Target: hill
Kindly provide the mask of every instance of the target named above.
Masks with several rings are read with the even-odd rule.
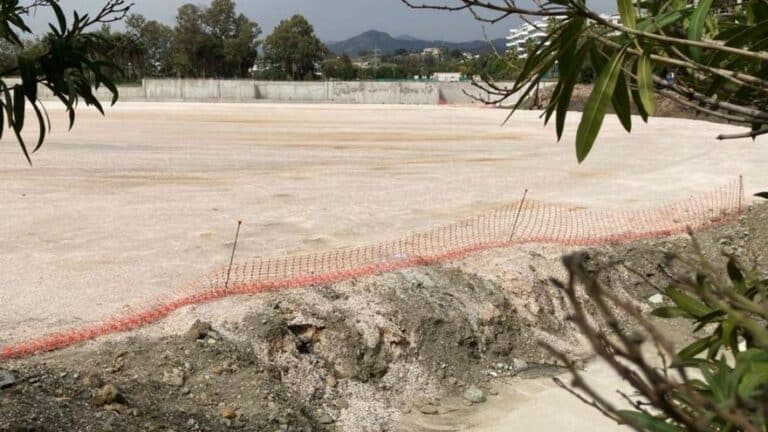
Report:
[[[391,54],[400,49],[411,51],[421,51],[426,48],[433,47],[440,47],[450,50],[457,49],[475,54],[490,52],[491,48],[487,41],[479,40],[464,42],[452,42],[417,39],[409,36],[400,36],[396,38],[385,32],[371,30],[343,41],[326,43],[330,51],[338,55],[342,54],[355,55],[364,51],[380,50],[385,54]],[[504,51],[506,39],[496,39],[491,41],[498,51]]]

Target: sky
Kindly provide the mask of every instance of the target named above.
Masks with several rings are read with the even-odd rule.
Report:
[[[320,39],[327,42],[343,40],[368,30],[378,30],[387,32],[394,36],[405,35],[432,40],[465,41],[483,38],[483,24],[476,22],[468,12],[454,12],[411,10],[399,0],[237,0],[238,10],[260,24],[266,36],[281,20],[297,13],[304,15],[313,24]],[[143,14],[149,19],[153,19],[173,25],[178,6],[186,3],[207,4],[211,0],[135,0],[133,12]],[[65,8],[81,11],[97,11],[106,0],[60,0]],[[517,18],[510,18],[496,25],[484,27],[490,38],[504,37],[510,29],[520,24]],[[31,20],[34,31],[45,29],[50,16],[45,13],[39,13]],[[614,0],[590,0],[589,4],[599,10],[609,9]],[[443,0],[443,5],[453,0]],[[526,0],[522,0],[519,4],[523,6]]]

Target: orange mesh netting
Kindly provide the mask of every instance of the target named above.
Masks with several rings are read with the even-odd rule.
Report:
[[[0,348],[0,360],[21,357],[62,348],[109,334],[131,330],[156,321],[183,307],[212,301],[230,296],[253,294],[325,284],[407,268],[449,261],[481,251],[527,243],[553,243],[571,246],[586,246],[610,244],[668,236],[685,232],[688,228],[700,230],[726,222],[741,213],[743,204],[743,185],[739,180],[710,192],[659,208],[644,210],[599,210],[547,204],[530,200],[514,203],[494,211],[396,240],[365,246],[304,255],[264,259],[258,258],[239,263],[211,274],[171,298],[164,298],[100,322]]]

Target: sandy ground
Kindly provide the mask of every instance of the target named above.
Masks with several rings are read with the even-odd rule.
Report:
[[[604,207],[649,207],[719,186],[744,173],[749,193],[768,183],[768,175],[758,162],[768,157],[767,140],[718,142],[714,137],[728,126],[676,119],[653,119],[651,126],[638,126],[631,136],[624,133],[614,118],[609,120],[592,157],[582,167],[576,164],[572,144],[578,113],[570,117],[567,136],[557,144],[552,130],[543,130],[537,112],[521,112],[501,127],[506,111],[481,108],[291,105],[166,104],[122,103],[104,118],[91,111],[81,111],[74,131],[66,133],[65,115],[58,107],[49,107],[55,128],[30,169],[7,133],[0,147],[0,270],[0,344],[117,313],[125,306],[168,292],[227,262],[237,219],[245,221],[239,256],[267,256],[363,244],[442,224],[519,198],[526,187],[535,199]]]
[[[422,432],[436,431],[493,432],[538,431],[583,432],[624,432],[632,429],[620,426],[583,403],[554,383],[551,377],[542,377],[533,379],[515,378],[495,384],[494,389],[499,394],[488,397],[488,402],[470,409],[460,409],[454,413],[441,416],[429,416],[413,413],[402,420],[401,430],[418,430]],[[605,396],[608,401],[622,407],[625,403],[616,391],[621,389],[626,393],[632,393],[632,389],[618,378],[608,365],[601,361],[595,361],[587,366],[584,372],[593,388]],[[569,374],[564,374],[558,377],[564,383],[568,384],[571,378]]]

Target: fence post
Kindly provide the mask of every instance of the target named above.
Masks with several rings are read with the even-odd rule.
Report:
[[[744,190],[743,175],[739,175],[739,182],[738,203],[738,211],[740,214],[743,210],[744,194]]]

